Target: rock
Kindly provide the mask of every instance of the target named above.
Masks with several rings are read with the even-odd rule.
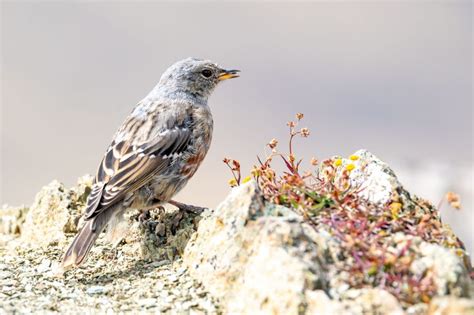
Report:
[[[17,235],[21,234],[21,228],[25,220],[26,215],[29,210],[29,208],[23,206],[19,207],[10,207],[4,204],[0,210],[0,234],[8,234]]]
[[[316,245],[305,232],[301,219],[267,215],[272,209],[266,208],[255,182],[251,182],[234,190],[231,194],[215,211],[204,214],[197,232],[186,247],[183,259],[191,274],[204,284],[209,291],[224,302],[227,313],[245,314],[259,310],[263,313],[268,312],[275,312],[283,314],[297,314],[306,308],[307,302],[306,291],[326,288],[327,281],[324,277],[323,267],[317,255],[318,250]]]
[[[403,308],[394,296],[388,292],[384,290],[376,288],[370,289],[352,289],[345,294],[348,298],[339,303],[343,306],[344,313],[359,314],[376,314],[399,315],[403,315],[404,313]]]
[[[306,311],[307,314],[349,314],[344,305],[338,301],[332,299],[322,290],[316,290],[314,291],[308,290],[305,295],[307,304]]]
[[[338,169],[335,182],[339,182],[348,164],[352,164],[355,166],[354,170],[349,173],[349,179],[352,187],[359,187],[361,191],[357,194],[364,200],[378,206],[384,205],[390,201],[392,197],[392,193],[402,186],[394,173],[387,164],[379,159],[367,150],[359,150],[350,156],[357,158],[351,159],[341,159],[342,164]]]
[[[474,299],[459,298],[448,296],[446,297],[437,297],[430,303],[427,311],[427,315],[448,315],[452,314],[461,315],[474,315]]]
[[[175,209],[156,208],[142,214],[138,212],[133,213],[129,216],[127,229],[129,229],[125,238],[126,245],[122,248],[127,251],[135,253],[139,252],[144,259],[172,261],[180,257],[184,251],[186,245],[192,234],[196,231],[200,216],[193,213],[181,212]]]
[[[452,251],[448,249],[438,245],[425,242],[418,238],[412,238],[408,236],[399,236],[407,239],[411,239],[411,243],[414,249],[418,250],[418,254],[414,261],[411,263],[410,270],[415,275],[421,277],[427,273],[432,273],[435,286],[437,289],[436,294],[440,296],[449,294],[456,296],[470,296],[470,291],[471,280],[462,260]]]
[[[83,211],[84,206],[92,184],[92,177],[87,175],[79,178],[77,186],[71,189],[66,189],[63,184],[57,181],[52,182],[43,188],[36,196],[33,204],[30,208],[21,229],[21,238],[23,242],[31,245],[46,246],[49,244],[57,242],[64,242],[66,238],[66,233],[70,233],[77,232],[78,224]]]
[[[472,281],[469,276],[470,267],[469,258],[461,242],[448,227],[441,222],[438,211],[430,203],[415,196],[406,191],[387,164],[365,150],[360,150],[349,159],[342,159],[341,167],[336,172],[335,184],[347,175],[360,206],[355,221],[334,225],[331,221],[332,209],[327,210],[328,220],[313,219],[311,224],[296,212],[265,201],[256,183],[251,182],[234,189],[215,211],[209,210],[203,214],[197,232],[192,237],[184,251],[183,261],[193,277],[200,281],[211,294],[220,299],[226,312],[240,314],[249,313],[298,314],[404,314],[404,310],[416,304],[420,306],[410,308],[413,315],[426,313],[426,305],[433,297],[449,295],[457,299],[471,296]],[[380,225],[374,230],[357,231],[358,218],[366,220],[369,224],[379,217]],[[353,209],[339,208],[340,213],[352,214]],[[342,172],[348,164],[354,164],[350,172]],[[356,243],[360,241],[367,242],[361,246]]]
[[[102,286],[92,286],[88,288],[87,287],[86,293],[90,295],[97,295],[104,294],[108,292],[108,289],[106,287]]]

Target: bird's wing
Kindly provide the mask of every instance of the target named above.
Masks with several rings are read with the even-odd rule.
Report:
[[[145,184],[155,175],[165,170],[170,164],[174,157],[183,153],[190,143],[191,133],[189,120],[185,121],[174,121],[165,129],[152,139],[138,144],[133,144],[132,137],[128,139],[118,141],[114,140],[106,152],[98,170],[87,204],[85,218],[89,219],[123,199],[127,193],[133,192]]]

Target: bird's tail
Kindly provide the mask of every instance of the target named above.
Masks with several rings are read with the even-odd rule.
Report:
[[[62,263],[62,267],[66,270],[72,267],[76,267],[84,262],[92,246],[98,237],[109,221],[113,212],[112,209],[108,209],[98,214],[96,217],[95,217],[87,221],[80,231],[76,236],[72,243],[69,247],[64,256]]]

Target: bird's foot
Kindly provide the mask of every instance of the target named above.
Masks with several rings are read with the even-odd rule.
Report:
[[[150,210],[148,209],[144,209],[143,212],[142,210],[138,216],[138,220],[140,224],[144,224],[145,220],[146,222],[150,217]]]
[[[199,215],[207,208],[197,206],[189,205],[172,200],[168,202],[170,203],[170,204],[176,207],[181,211],[191,213]]]

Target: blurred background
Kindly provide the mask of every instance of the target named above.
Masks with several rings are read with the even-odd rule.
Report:
[[[240,160],[244,170],[249,170],[272,137],[284,142],[287,134],[286,122],[298,111],[306,114],[302,125],[310,128],[311,138],[296,141],[297,150],[308,162],[312,156],[322,159],[335,155],[346,156],[361,148],[366,148],[391,165],[407,188],[437,204],[448,190],[461,194],[463,208],[459,212],[446,206],[441,209],[443,219],[450,224],[473,253],[473,237],[472,5],[470,1],[417,1],[310,3],[242,3],[73,2],[3,2],[1,6],[1,161],[0,204],[31,204],[37,191],[54,178],[72,186],[78,177],[86,173],[94,173],[113,134],[134,106],[157,82],[162,72],[173,62],[189,56],[211,59],[225,67],[242,69],[241,78],[220,85],[210,100],[215,122],[214,140],[211,149],[200,170],[177,199],[197,205],[215,207],[230,190],[227,184],[230,174],[221,160],[226,156]]]

